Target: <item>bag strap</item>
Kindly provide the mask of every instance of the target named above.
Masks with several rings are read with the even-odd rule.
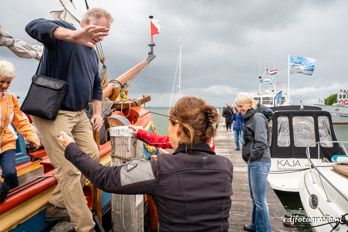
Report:
[[[72,64],[72,58],[75,53],[75,46],[73,46],[70,56],[68,68],[67,67],[66,74],[65,73],[66,80],[64,81],[68,81],[68,74],[71,68]],[[43,55],[40,60],[39,64],[36,70],[35,75],[38,75],[39,68],[42,62],[43,58]],[[49,73],[49,70],[48,71],[47,69],[48,73]],[[49,68],[49,67],[48,65],[48,70]]]

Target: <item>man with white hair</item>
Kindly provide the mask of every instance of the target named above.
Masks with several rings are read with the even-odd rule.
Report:
[[[94,130],[99,130],[103,123],[101,103],[102,97],[101,83],[98,72],[98,59],[94,45],[108,35],[112,17],[106,10],[99,8],[92,8],[86,12],[78,28],[66,22],[57,20],[36,19],[26,26],[26,30],[29,35],[43,44],[44,48],[43,56],[39,65],[38,74],[67,81],[68,88],[65,97],[55,120],[53,121],[37,117],[32,117],[41,135],[44,146],[49,158],[56,170],[56,176],[58,180],[58,184],[51,197],[46,212],[46,221],[65,220],[70,219],[76,231],[94,231],[94,224],[91,212],[87,206],[80,181],[81,177],[80,171],[64,158],[64,149],[56,139],[58,134],[62,130],[71,136],[90,157],[97,160],[99,155],[98,148],[93,138],[92,125]],[[90,101],[92,101],[93,113],[91,124],[87,116],[85,110]]]

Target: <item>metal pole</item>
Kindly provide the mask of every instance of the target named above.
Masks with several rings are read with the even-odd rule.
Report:
[[[178,73],[179,71],[178,86],[178,98],[182,97],[181,96],[181,85],[182,69],[182,42],[180,42],[180,48],[179,52],[180,50],[179,57],[179,68]]]
[[[290,56],[288,53],[288,66],[287,70],[288,78],[288,90],[287,92],[289,105],[291,103],[290,90]]]

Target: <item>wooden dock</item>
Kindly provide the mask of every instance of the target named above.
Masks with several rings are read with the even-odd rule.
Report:
[[[241,151],[234,151],[234,145],[233,134],[226,131],[224,122],[221,119],[215,139],[216,153],[228,158],[232,161],[234,170],[233,171],[233,187],[232,206],[230,211],[229,226],[229,232],[239,232],[243,231],[243,225],[250,223],[252,211],[252,201],[250,197],[248,182],[247,165],[242,159]],[[286,213],[286,211],[275,193],[271,187],[268,188],[267,200],[271,217],[272,231],[279,232],[288,232],[297,231],[297,229],[283,226],[283,218]]]

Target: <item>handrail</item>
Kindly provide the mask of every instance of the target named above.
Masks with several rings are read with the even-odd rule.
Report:
[[[336,141],[338,140],[334,141],[325,140],[323,141],[319,141],[315,143],[318,148],[318,159],[320,159],[320,144],[329,143],[336,143],[340,145],[340,149],[341,147],[344,152],[346,156],[347,154],[348,156],[348,152],[345,145],[344,147],[344,144],[347,144],[348,146],[348,141]],[[309,148],[308,146],[307,148]]]
[[[347,201],[348,201],[348,198],[337,188],[328,180],[312,161],[310,157],[310,148],[308,147],[307,146],[306,151],[307,158],[311,165],[310,167],[310,171],[313,179],[313,176],[311,170],[312,168],[316,170],[319,175],[319,178],[322,178],[334,189]],[[328,201],[330,202],[329,198],[328,197],[324,186],[321,179],[320,179],[321,181],[322,186],[324,190],[324,192]],[[348,142],[332,141],[330,142],[344,143],[348,143]],[[319,141],[318,143],[320,143]]]

